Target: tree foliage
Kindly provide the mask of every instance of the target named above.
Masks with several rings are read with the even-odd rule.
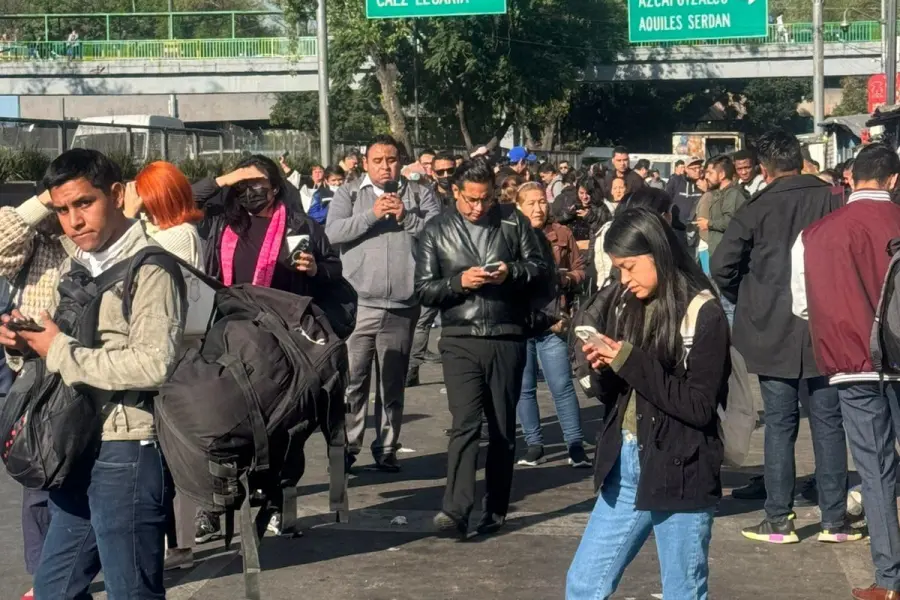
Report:
[[[4,19],[1,15],[26,14],[98,13],[97,16],[69,17],[51,17],[48,22],[49,40],[64,41],[73,28],[78,29],[81,40],[106,40],[106,19],[102,13],[135,13],[135,16],[115,16],[110,18],[110,38],[114,40],[143,39],[164,39],[168,37],[168,18],[161,16],[147,16],[139,13],[168,11],[168,0],[95,0],[88,4],[81,0],[0,0],[0,31],[15,33],[20,40],[43,40],[45,33],[44,18],[24,19]],[[208,15],[204,16],[179,16],[174,19],[174,37],[184,39],[202,39],[231,37],[231,18],[227,15]],[[245,10],[267,10],[273,8],[263,0],[175,0],[173,9],[180,12],[195,12]],[[270,19],[252,15],[240,15],[236,21],[236,34],[246,37],[262,37],[283,35],[285,30]]]
[[[377,99],[378,95],[373,82],[369,79],[362,87],[354,89],[346,86],[332,88],[330,95],[330,113],[333,138],[341,140],[354,140],[367,139],[378,133],[385,133],[389,129],[385,118]],[[271,115],[272,126],[295,129],[317,135],[319,134],[318,92],[300,92],[279,94]]]
[[[857,77],[845,77],[841,79],[842,98],[840,104],[833,109],[832,116],[841,116],[868,113],[868,91],[867,86],[868,78],[864,76]]]

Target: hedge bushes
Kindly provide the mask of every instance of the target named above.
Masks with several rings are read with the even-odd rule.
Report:
[[[11,181],[40,181],[51,161],[49,157],[36,149],[0,148],[0,183]],[[221,156],[213,156],[184,159],[176,164],[191,182],[207,177],[216,177],[233,170],[244,157],[237,154],[228,154]],[[121,166],[124,179],[128,181],[133,180],[143,167],[154,160],[141,162],[132,155],[121,153],[112,153],[107,156]],[[287,161],[295,168],[305,173],[312,163],[307,157],[298,157],[296,161],[292,155]]]

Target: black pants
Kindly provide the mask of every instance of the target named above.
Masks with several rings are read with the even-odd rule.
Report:
[[[443,501],[443,511],[457,520],[467,521],[474,504],[475,488],[482,415],[486,415],[490,433],[485,476],[486,491],[483,501],[483,511],[505,516],[508,510],[515,456],[516,414],[515,406],[519,398],[526,356],[524,339],[459,337],[442,337],[439,343],[449,407],[452,417],[452,428],[449,441],[447,485]]]

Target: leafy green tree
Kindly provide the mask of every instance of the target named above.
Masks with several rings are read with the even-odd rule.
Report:
[[[867,89],[868,78],[864,76],[857,77],[845,77],[841,79],[842,98],[840,104],[833,109],[832,116],[841,116],[868,113],[868,87]]]
[[[370,80],[360,88],[337,87],[330,90],[330,106],[333,138],[343,140],[354,141],[371,139],[374,135],[387,132],[388,126],[377,100],[377,91],[374,82]],[[319,129],[318,96],[317,92],[280,93],[272,110],[270,122],[274,126],[294,129],[318,135]]]

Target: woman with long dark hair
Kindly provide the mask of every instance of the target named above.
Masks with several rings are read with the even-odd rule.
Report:
[[[610,297],[617,307],[609,321],[596,327],[607,334],[589,335],[581,349],[593,369],[591,387],[599,391],[608,413],[595,448],[595,484],[601,491],[567,576],[567,600],[606,599],[614,593],[624,571],[653,531],[659,557],[664,597],[682,600],[708,599],[708,555],[714,509],[721,496],[720,471],[724,449],[719,435],[717,409],[725,401],[730,368],[728,323],[709,280],[687,253],[664,218],[656,211],[634,208],[616,216],[607,233],[603,247],[620,273],[620,292]]]

